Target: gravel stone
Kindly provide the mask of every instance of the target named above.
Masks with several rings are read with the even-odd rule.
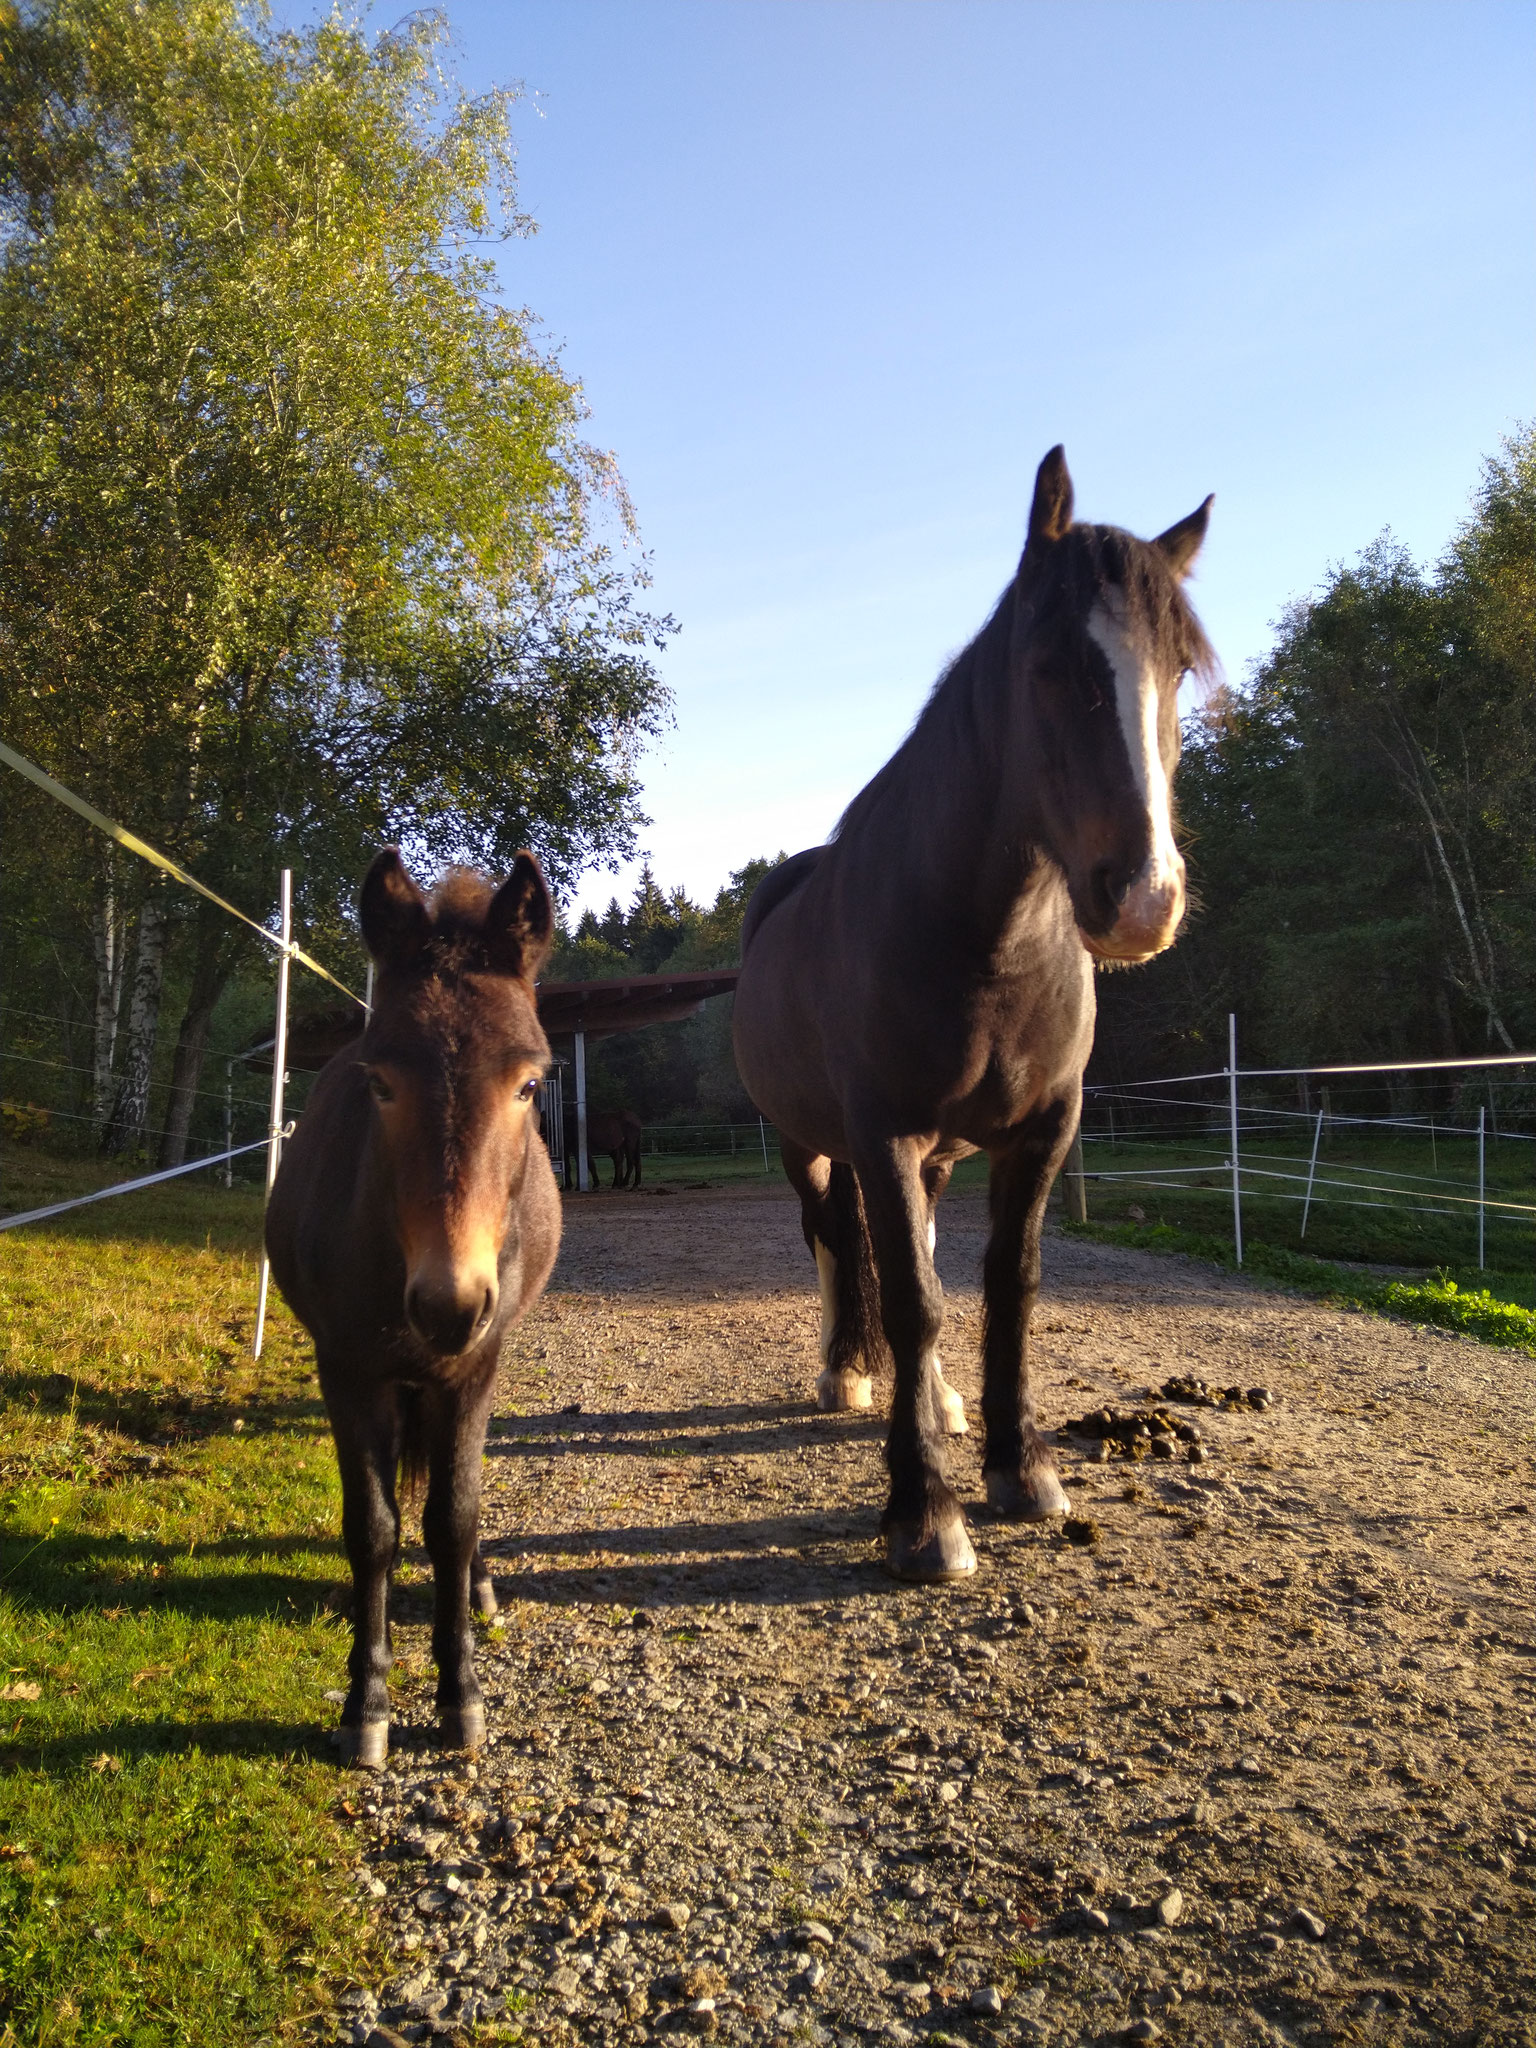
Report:
[[[976,1988],[971,1994],[969,2002],[971,2011],[981,2015],[994,2016],[1000,2014],[1003,2008],[1003,1998],[999,1989],[991,1984]]]

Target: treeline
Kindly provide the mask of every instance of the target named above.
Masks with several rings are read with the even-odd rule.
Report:
[[[1210,1069],[1225,1061],[1228,1012],[1236,1012],[1244,1066],[1469,1056],[1536,1048],[1536,434],[1526,428],[1486,462],[1470,515],[1437,564],[1421,567],[1387,534],[1281,618],[1273,647],[1242,687],[1219,690],[1188,722],[1176,793],[1193,897],[1189,920],[1175,948],[1143,969],[1103,976],[1092,1079],[1117,1080]]]
[[[381,842],[398,841],[427,873],[460,859],[504,870],[520,845],[534,845],[556,885],[635,849],[639,752],[666,712],[653,657],[671,623],[646,615],[629,505],[611,458],[584,442],[581,391],[530,322],[501,301],[484,244],[529,232],[513,179],[512,94],[463,95],[443,71],[446,19],[427,9],[376,35],[336,15],[292,33],[232,0],[16,0],[0,7],[0,735],[262,922],[274,914],[280,869],[294,871],[298,928],[312,951],[362,986],[351,908],[358,877]],[[42,794],[0,769],[5,1099],[39,1099],[110,1152],[175,1163],[219,1125],[203,1072],[270,1008],[270,954],[246,928],[81,827]]]

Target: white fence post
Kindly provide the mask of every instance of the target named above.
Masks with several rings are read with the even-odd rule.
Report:
[[[1323,1120],[1323,1112],[1319,1110],[1317,1117],[1310,1163],[1305,1200],[1299,1235],[1304,1239],[1312,1194]]]
[[[1478,1127],[1478,1265],[1480,1270],[1485,1269],[1485,1123],[1486,1113],[1484,1107],[1480,1107]]]
[[[266,1182],[268,1198],[276,1178],[283,1136],[287,1017],[292,935],[291,930],[291,870],[283,869],[281,877],[280,910],[281,949],[279,959]],[[264,1251],[260,1267],[258,1304],[253,1354],[258,1360],[261,1356],[270,1278],[270,1264]]]
[[[1237,1050],[1235,1013],[1229,1013],[1229,1109],[1232,1185],[1236,1264],[1240,1269],[1243,1262],[1243,1250],[1238,1130]]]
[[[762,1148],[765,1175],[771,1175],[771,1169],[766,1138],[766,1128],[764,1119],[760,1116],[759,1120],[760,1136]]]

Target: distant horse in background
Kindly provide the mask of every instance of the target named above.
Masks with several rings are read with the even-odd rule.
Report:
[[[613,1163],[613,1188],[631,1187],[639,1188],[641,1184],[641,1149],[642,1125],[638,1116],[628,1109],[615,1112],[588,1112],[587,1127],[589,1169],[594,1186],[598,1185],[598,1158],[606,1154]]]
[[[775,1123],[821,1283],[823,1367],[817,1397],[827,1410],[870,1406],[870,1371],[889,1353],[895,1365],[884,1532],[888,1568],[904,1579],[942,1582],[976,1569],[964,1515],[944,1475],[941,1438],[965,1427],[963,1402],[944,1382],[938,1352],[943,1300],[933,1264],[934,1209],[957,1160],[981,1149],[990,1157],[991,1234],[984,1260],[984,1474],[991,1507],[1016,1519],[1049,1517],[1068,1505],[1036,1420],[1027,1347],[1046,1197],[1076,1131],[1095,1014],[1092,964],[1144,961],[1171,943],[1184,912],[1184,865],[1173,838],[1170,785],[1179,750],[1178,684],[1215,661],[1180,585],[1204,538],[1211,500],[1149,544],[1111,527],[1074,523],[1072,482],[1059,446],[1040,464],[1020,566],[990,619],[941,679],[905,743],[848,808],[830,844],[798,853],[764,878],[747,911],[733,1023],[737,1067],[759,1110]]]
[[[356,1613],[341,1731],[343,1760],[378,1768],[388,1750],[389,1584],[400,1542],[397,1472],[427,1475],[423,1533],[435,1576],[433,1643],[441,1733],[447,1746],[477,1747],[485,1738],[485,1711],[474,1664],[469,1604],[490,1617],[497,1602],[477,1541],[483,1447],[503,1336],[544,1288],[559,1246],[560,1200],[533,1106],[550,1054],[537,1018],[533,981],[553,934],[553,906],[536,861],[525,852],[499,889],[480,876],[456,870],[428,898],[389,848],[371,866],[359,903],[363,935],[378,972],[367,1030],[323,1069],[282,1160],[267,1213],[266,1246],[283,1295],[311,1333],[343,1484],[343,1534],[354,1578]]]

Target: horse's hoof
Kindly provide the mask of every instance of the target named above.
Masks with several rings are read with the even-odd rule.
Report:
[[[356,1724],[343,1724],[337,1732],[342,1766],[370,1770],[383,1769],[388,1752],[389,1724],[388,1719],[375,1719]]]
[[[1012,1520],[1038,1521],[1069,1512],[1070,1502],[1054,1469],[1047,1465],[1040,1465],[1020,1474],[999,1469],[987,1470],[985,1477],[988,1504],[996,1514]]]
[[[891,1576],[908,1583],[936,1584],[953,1582],[970,1577],[977,1570],[977,1560],[962,1520],[957,1517],[921,1541],[919,1529],[895,1525],[886,1531],[886,1568]]]
[[[828,1368],[818,1378],[816,1387],[818,1408],[824,1412],[838,1412],[868,1410],[872,1405],[872,1382],[870,1376],[849,1370],[835,1371]]]
[[[941,1385],[938,1391],[938,1406],[944,1429],[951,1437],[969,1433],[962,1396],[955,1390],[947,1385]]]
[[[474,1704],[455,1709],[447,1708],[440,1710],[439,1725],[441,1744],[446,1749],[477,1750],[485,1745],[487,1730],[486,1717],[483,1705]]]

